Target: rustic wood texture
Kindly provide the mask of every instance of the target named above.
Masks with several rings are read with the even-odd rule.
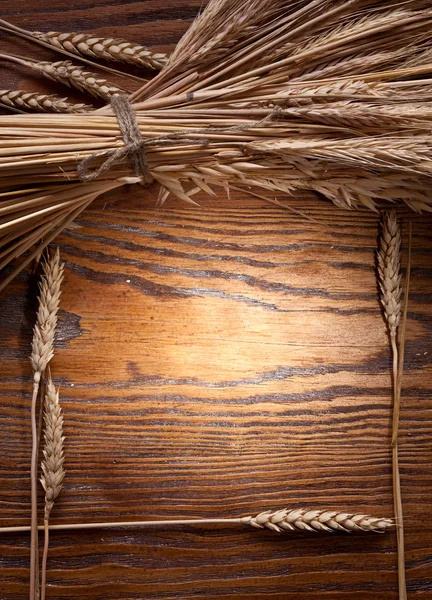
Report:
[[[131,188],[99,200],[58,240],[66,267],[56,356],[52,365],[54,381],[60,385],[65,420],[67,473],[63,492],[52,513],[52,523],[134,519],[242,516],[273,508],[305,506],[392,515],[390,431],[391,415],[390,351],[378,299],[374,267],[378,217],[368,211],[347,213],[310,194],[283,200],[316,220],[310,221],[268,203],[241,194],[213,199],[201,196],[199,209],[172,200],[161,209],[155,206],[156,191]],[[279,535],[235,527],[199,527],[166,530],[105,530],[52,533],[47,598],[130,599],[265,599],[393,600],[397,598],[396,535]],[[432,391],[432,218],[400,210],[405,248],[409,219],[413,220],[413,265],[401,423],[400,460],[406,527],[407,579],[409,598],[431,598],[432,525],[430,520]],[[37,295],[37,276],[26,272],[0,296],[1,367],[0,400],[0,525],[28,525],[30,512],[30,345]],[[3,17],[28,29],[88,30],[105,35],[117,35],[169,51],[199,9],[200,0],[173,0],[120,4],[102,0],[80,0],[79,5],[18,0],[4,7]],[[20,600],[28,597],[29,534],[0,536],[0,600]],[[57,89],[2,64],[2,87]],[[0,47],[31,52],[31,46],[4,36]]]

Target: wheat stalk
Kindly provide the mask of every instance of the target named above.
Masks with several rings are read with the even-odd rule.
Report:
[[[255,516],[248,516],[237,518],[187,519],[114,522],[64,524],[48,526],[50,530],[85,530],[99,528],[148,527],[160,527],[165,528],[173,526],[214,524],[215,525],[245,525],[260,529],[267,529],[279,533],[305,532],[316,533],[325,533],[340,532],[353,533],[368,532],[383,533],[394,525],[393,519],[372,517],[368,515],[325,510],[291,509],[280,510],[263,512]],[[28,527],[24,526],[0,528],[0,533],[28,531]],[[40,531],[45,528],[43,526],[39,526]]]
[[[51,32],[44,33],[40,32],[31,32],[35,37],[48,43],[55,47],[62,48],[74,54],[90,56],[95,58],[126,63],[155,70],[159,70],[164,67],[168,59],[165,53],[153,53],[148,49],[138,44],[119,39],[101,37],[90,34],[71,32],[67,33]]]
[[[36,406],[39,387],[42,375],[47,367],[54,354],[54,339],[57,322],[60,297],[60,289],[63,278],[64,265],[60,263],[60,254],[58,248],[54,255],[43,262],[43,275],[40,287],[39,304],[32,342],[32,350],[30,359],[33,371],[33,391],[31,409],[32,450],[31,465],[31,531],[30,554],[30,600],[36,600],[36,579],[38,572],[37,537],[37,461],[38,439],[36,420]]]
[[[74,113],[85,113],[94,109],[89,105],[76,103],[76,104],[68,102],[66,98],[62,98],[54,94],[44,94],[37,92],[27,92],[20,90],[0,90],[0,102],[5,105],[14,108],[38,112]]]
[[[401,390],[400,386],[403,361],[401,366],[397,343],[397,335],[401,313],[401,284],[400,261],[401,236],[395,209],[384,215],[380,238],[378,256],[378,278],[381,294],[381,300],[390,338],[393,358],[393,394],[394,400],[393,409],[392,449],[393,493],[395,514],[399,525],[397,532],[398,574],[399,600],[406,600],[407,596],[406,587],[403,512],[401,493],[398,450],[397,437],[399,422]],[[406,307],[403,318],[406,324]]]
[[[65,472],[63,468],[64,459],[63,450],[63,444],[64,440],[63,431],[63,418],[59,401],[59,392],[56,390],[50,378],[47,383],[45,399],[45,411],[44,415],[45,425],[45,430],[44,435],[45,443],[43,453],[44,457],[41,465],[42,471],[42,475],[40,480],[45,491],[44,527],[45,537],[42,565],[41,586],[41,600],[45,600],[46,584],[46,571],[49,542],[49,517],[55,501],[61,491]]]
[[[75,88],[82,92],[88,93],[98,98],[101,98],[109,102],[112,96],[116,94],[126,94],[124,90],[108,82],[95,73],[87,71],[81,66],[75,65],[70,61],[58,61],[54,62],[44,61],[36,61],[22,57],[5,54],[0,54],[0,58],[19,64],[30,69],[34,72],[60,84]]]

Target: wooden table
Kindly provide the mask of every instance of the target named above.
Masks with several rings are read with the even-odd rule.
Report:
[[[53,511],[52,523],[178,518],[242,516],[287,506],[335,509],[392,516],[390,432],[391,404],[390,351],[378,300],[374,266],[378,227],[375,213],[340,211],[324,200],[306,194],[280,200],[312,217],[313,221],[240,193],[214,199],[201,196],[198,209],[173,200],[160,209],[155,202],[157,189],[128,189],[99,200],[58,240],[66,266],[56,358],[51,365],[65,414],[67,474],[64,489]],[[127,529],[52,533],[48,580],[48,598],[260,600],[271,599],[391,600],[397,598],[396,532],[383,535],[278,535],[236,527],[198,526],[153,530]],[[405,245],[408,219],[413,219],[413,264],[401,425],[400,460],[406,527],[407,584],[410,598],[432,598],[431,454],[432,326],[432,219],[401,209]],[[0,525],[28,524],[30,512],[30,343],[36,303],[36,278],[27,272],[0,296],[2,382],[0,386]],[[28,29],[93,31],[102,35],[117,35],[169,51],[199,10],[202,0],[177,0],[113,3],[106,0],[84,0],[70,4],[56,0],[16,0],[4,7],[3,17]],[[15,534],[0,537],[0,600],[20,600],[28,597],[29,535]],[[3,63],[1,88],[57,89]],[[2,37],[0,48],[44,57],[50,54],[17,39]]]

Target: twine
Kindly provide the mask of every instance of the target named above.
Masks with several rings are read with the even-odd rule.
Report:
[[[128,158],[132,168],[143,184],[149,184],[154,181],[148,165],[146,147],[151,145],[170,146],[175,145],[180,138],[182,145],[209,145],[210,140],[206,138],[198,139],[186,139],[183,135],[216,132],[239,132],[258,127],[267,122],[281,117],[283,112],[279,106],[260,121],[247,125],[241,125],[225,128],[209,127],[163,135],[150,139],[143,138],[138,125],[135,112],[127,96],[118,94],[111,97],[111,106],[116,117],[124,143],[122,147],[99,151],[82,160],[77,169],[81,182],[91,182],[124,159]],[[105,158],[98,166],[92,169],[91,166],[94,162],[98,162],[100,158]]]
[[[145,141],[141,134],[136,118],[134,110],[126,95],[118,95],[112,97],[111,102],[111,106],[118,121],[120,130],[124,143],[122,147],[97,152],[86,158],[78,165],[78,173],[82,182],[87,182],[92,181],[127,157],[136,175],[141,178],[142,182],[148,184],[153,181],[148,165],[146,153],[144,149]],[[91,170],[91,164],[104,157],[106,159],[97,167]]]

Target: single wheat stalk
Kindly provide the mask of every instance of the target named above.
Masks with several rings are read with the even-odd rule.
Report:
[[[369,532],[382,533],[394,525],[393,519],[372,517],[364,514],[348,513],[342,513],[337,511],[296,509],[284,509],[280,510],[263,512],[255,516],[249,516],[237,518],[191,519],[156,520],[144,521],[110,522],[62,524],[56,525],[49,525],[49,530],[84,530],[98,528],[145,527],[159,527],[166,528],[172,526],[216,524],[214,525],[247,525],[259,529],[268,529],[276,533],[293,532],[300,532],[321,533],[344,532],[352,533],[359,532]],[[20,526],[16,527],[0,527],[0,533],[19,532],[29,531],[27,526]],[[37,528],[43,530],[44,526]]]
[[[59,393],[55,388],[51,379],[48,379],[45,398],[45,410],[44,414],[45,426],[45,431],[44,435],[45,443],[43,453],[44,457],[41,465],[42,471],[42,475],[40,480],[45,491],[44,530],[45,534],[44,539],[44,547],[42,564],[41,585],[41,600],[45,600],[46,586],[46,571],[49,543],[49,517],[55,501],[61,491],[65,472],[63,468],[64,459],[63,448],[64,437],[63,434],[63,418],[59,401]]]
[[[166,54],[160,53],[154,53],[143,46],[120,39],[98,37],[94,35],[74,32],[65,33],[53,32],[42,33],[40,32],[31,32],[35,37],[48,43],[57,48],[62,48],[74,54],[83,55],[106,60],[127,63],[155,70],[160,70],[166,65],[168,58]]]
[[[54,62],[44,61],[36,61],[19,56],[15,56],[1,53],[0,58],[19,64],[31,70],[35,73],[43,76],[51,80],[66,86],[75,88],[82,92],[88,93],[98,98],[101,98],[109,102],[112,96],[116,94],[126,94],[126,91],[108,82],[97,74],[93,72],[86,71],[83,66],[76,65],[67,60]]]
[[[31,532],[30,555],[30,600],[36,600],[36,579],[38,572],[37,537],[37,461],[38,437],[36,419],[36,405],[40,382],[43,374],[54,354],[54,339],[57,322],[60,297],[60,288],[63,277],[64,266],[60,262],[60,256],[58,248],[56,253],[43,263],[43,275],[40,287],[39,304],[32,342],[32,350],[30,359],[33,371],[33,391],[31,409],[32,448],[31,467]]]
[[[382,226],[378,255],[378,275],[381,294],[381,299],[388,328],[393,358],[393,398],[392,455],[393,491],[394,509],[398,524],[397,537],[398,565],[398,578],[399,600],[406,600],[407,596],[406,587],[403,515],[400,480],[398,449],[397,443],[400,408],[400,368],[399,353],[397,345],[397,335],[401,313],[401,284],[400,261],[401,235],[395,209],[384,215]]]
[[[66,98],[62,98],[53,94],[43,94],[36,92],[26,92],[22,90],[0,90],[0,103],[13,108],[22,109],[39,112],[74,113],[85,113],[94,110],[92,106],[84,104],[76,104],[68,102]]]

